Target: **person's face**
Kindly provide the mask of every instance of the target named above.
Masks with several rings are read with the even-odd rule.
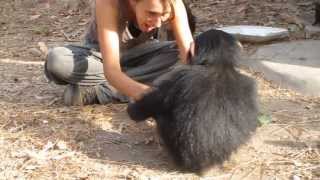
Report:
[[[156,28],[160,27],[161,26],[163,22],[167,21],[170,17],[171,11],[170,5],[166,1],[160,0],[131,0],[133,1],[132,6],[136,16],[136,22],[139,27],[140,30],[144,32],[149,32]]]

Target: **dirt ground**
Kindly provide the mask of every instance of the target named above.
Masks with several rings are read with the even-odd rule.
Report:
[[[223,166],[213,168],[204,178],[189,174],[179,173],[173,165],[167,155],[155,141],[155,126],[153,121],[137,124],[129,120],[125,112],[126,104],[97,105],[81,107],[65,107],[61,99],[63,87],[48,83],[43,74],[44,54],[46,48],[79,42],[87,24],[90,11],[85,1],[49,0],[2,0],[0,4],[0,143],[0,179],[200,179],[320,179],[320,97],[307,97],[292,91],[280,88],[275,84],[264,79],[262,74],[254,72],[243,67],[243,71],[256,79],[258,84],[260,106],[262,115],[271,121],[259,128],[253,138],[236,153]],[[198,19],[198,32],[214,27],[239,24],[267,25],[292,29],[290,41],[304,38],[303,27],[313,22],[312,0],[307,0],[192,0],[191,6]],[[252,50],[261,45],[245,44],[248,49]]]

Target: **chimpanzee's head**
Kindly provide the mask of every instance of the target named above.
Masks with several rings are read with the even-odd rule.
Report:
[[[212,29],[203,33],[196,37],[195,42],[195,56],[191,59],[190,64],[195,65],[204,65],[208,66],[221,64],[226,65],[231,65],[231,66],[235,65],[237,59],[239,59],[239,52],[242,48],[240,42],[233,36],[223,31],[219,30]]]

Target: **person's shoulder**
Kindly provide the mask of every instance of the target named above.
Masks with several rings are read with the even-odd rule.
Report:
[[[113,8],[118,9],[119,5],[119,0],[95,0],[96,2],[96,6],[102,5],[103,6],[108,6],[109,8]]]
[[[107,15],[116,17],[119,12],[118,13],[119,9],[119,2],[120,4],[119,0],[96,0],[96,10],[100,12],[103,16]]]

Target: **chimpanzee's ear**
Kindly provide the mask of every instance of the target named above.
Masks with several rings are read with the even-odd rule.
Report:
[[[157,88],[153,88],[152,90],[147,93],[139,100],[128,105],[127,110],[129,117],[133,120],[137,121],[141,121],[145,120],[150,117],[152,117],[158,113],[162,111],[163,101],[164,97],[162,92]]]

